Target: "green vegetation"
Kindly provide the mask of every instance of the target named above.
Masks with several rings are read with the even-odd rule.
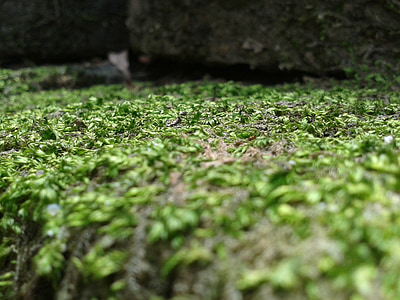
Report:
[[[331,88],[323,89],[316,83],[265,88],[259,85],[245,86],[238,83],[192,82],[155,88],[143,83],[135,93],[118,85],[100,86],[78,90],[59,89],[44,91],[40,85],[50,77],[64,76],[64,68],[41,68],[21,71],[0,70],[0,273],[0,299],[11,299],[47,295],[69,300],[84,294],[90,299],[120,299],[134,296],[140,299],[295,299],[398,299],[400,271],[400,116],[400,95],[395,80],[389,82],[386,77],[374,73],[364,82],[331,83]]]

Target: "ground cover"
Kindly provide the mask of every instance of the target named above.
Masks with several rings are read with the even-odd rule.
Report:
[[[364,82],[351,81],[324,88],[315,83],[266,87],[229,82],[192,82],[156,87],[141,83],[134,93],[120,85],[100,86],[77,90],[43,90],[43,83],[63,81],[63,68],[40,68],[20,71],[0,70],[0,239],[0,297],[4,299],[197,299],[398,299],[400,270],[400,170],[399,165],[400,97],[396,83],[374,73]]]

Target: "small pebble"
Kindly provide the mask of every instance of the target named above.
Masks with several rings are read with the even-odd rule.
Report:
[[[47,213],[51,216],[56,216],[61,209],[60,205],[56,204],[50,204],[46,207]]]
[[[394,138],[393,137],[392,135],[387,135],[389,136],[384,137],[384,143],[388,144],[392,143]]]
[[[37,176],[40,176],[44,174],[44,170],[38,170],[36,173]]]

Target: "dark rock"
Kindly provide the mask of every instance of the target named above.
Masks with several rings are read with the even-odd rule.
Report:
[[[128,32],[125,25],[127,11],[126,6],[126,0],[74,0],[70,1],[64,0],[43,1],[39,0],[0,0],[0,66],[15,63],[19,63],[23,60],[30,60],[34,62],[59,62],[74,61],[97,57],[105,57],[109,51],[117,51],[128,48]]]
[[[376,1],[360,0],[345,2],[337,0],[329,1],[305,0],[296,1],[264,0],[247,1],[243,0],[219,1],[193,0],[182,1],[170,0],[130,0],[130,12],[127,24],[130,31],[130,43],[134,52],[153,56],[178,60],[211,64],[247,64],[253,67],[268,70],[295,70],[320,75],[329,75],[342,74],[346,68],[356,68],[361,65],[374,66],[378,65],[399,68],[400,46],[400,6],[397,1],[386,0]]]

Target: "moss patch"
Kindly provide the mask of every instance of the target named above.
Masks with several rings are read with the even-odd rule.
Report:
[[[395,83],[374,76],[369,87],[354,81],[323,89],[314,83],[266,88],[258,85],[244,86],[239,83],[196,82],[152,88],[143,83],[135,94],[118,85],[92,87],[88,89],[39,91],[31,88],[38,76],[24,79],[24,71],[0,70],[0,85],[3,104],[0,109],[0,237],[0,296],[6,300],[46,294],[63,299],[148,299],[293,299],[397,299],[399,271],[400,169],[399,163],[400,99]]]

